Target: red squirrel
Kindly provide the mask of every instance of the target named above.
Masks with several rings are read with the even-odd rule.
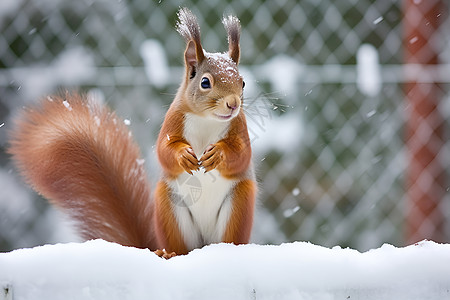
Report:
[[[200,28],[196,18],[188,8],[182,8],[178,13],[177,31],[186,39],[186,48],[184,52],[185,72],[181,85],[165,117],[157,142],[157,156],[162,168],[162,174],[152,197],[138,146],[133,140],[128,128],[114,112],[82,95],[67,92],[61,95],[44,98],[34,107],[25,109],[17,120],[15,129],[11,133],[10,152],[21,173],[34,189],[62,209],[75,220],[82,237],[87,239],[99,238],[125,245],[154,250],[160,255],[186,254],[190,251],[208,244],[222,242],[238,244],[248,244],[252,226],[257,187],[251,159],[252,154],[245,116],[242,108],[244,81],[238,70],[240,54],[240,24],[238,19],[232,16],[224,17],[223,23],[227,32],[229,48],[227,53],[209,53],[203,50],[200,39]]]

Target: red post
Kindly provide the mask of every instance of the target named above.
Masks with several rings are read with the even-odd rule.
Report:
[[[441,90],[437,82],[425,82],[416,81],[407,82],[405,88],[407,113],[406,128],[407,167],[406,180],[407,211],[406,216],[406,243],[412,243],[424,239],[430,239],[441,242],[446,241],[443,229],[445,220],[440,210],[440,203],[445,194],[445,171],[439,160],[439,153],[444,145],[442,129],[444,121],[438,109],[438,105],[441,100]],[[425,67],[438,64],[438,49],[436,32],[442,19],[447,15],[442,0],[404,0],[404,19],[403,24],[404,34],[405,64],[418,64]]]

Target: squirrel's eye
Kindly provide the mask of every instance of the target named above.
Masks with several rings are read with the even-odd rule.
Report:
[[[242,87],[244,90],[245,86],[245,81],[243,81]]]
[[[207,77],[203,77],[201,80],[201,86],[203,89],[207,89],[211,88],[211,85],[210,81]]]

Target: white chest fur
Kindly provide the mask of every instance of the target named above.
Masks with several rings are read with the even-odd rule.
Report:
[[[229,126],[229,122],[222,122],[202,117],[197,116],[192,114],[186,114],[184,124],[184,131],[183,133],[184,137],[189,143],[193,149],[197,157],[200,158],[208,145],[215,143],[224,137],[227,131]]]
[[[174,205],[174,211],[181,231],[184,237],[186,245],[190,250],[207,244],[221,242],[231,213],[232,204],[231,201],[231,193],[236,181],[223,178],[216,169],[206,173],[202,169],[190,175],[184,172],[177,178],[169,183],[170,187],[179,197]],[[199,159],[207,147],[223,138],[227,131],[229,123],[210,120],[192,115],[186,115],[184,126],[184,137],[190,144]]]

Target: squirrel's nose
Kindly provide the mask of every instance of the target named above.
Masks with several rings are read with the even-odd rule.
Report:
[[[229,109],[234,110],[238,107],[237,106],[236,102],[232,102],[231,105],[228,101],[226,104]]]

